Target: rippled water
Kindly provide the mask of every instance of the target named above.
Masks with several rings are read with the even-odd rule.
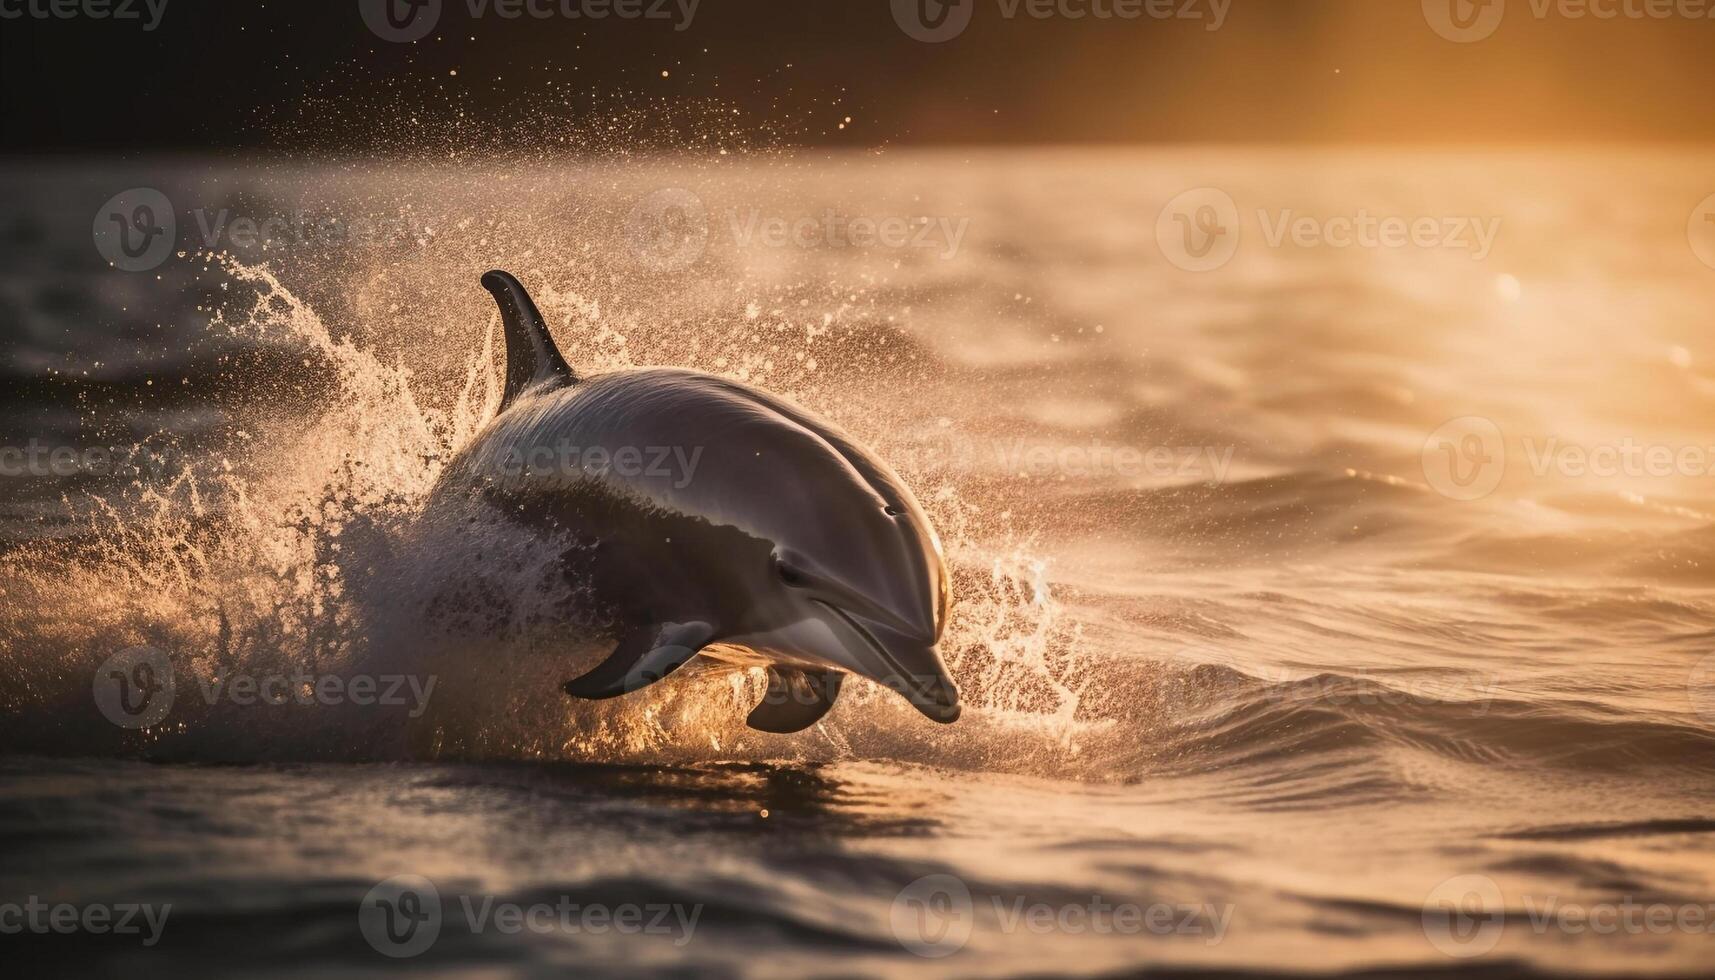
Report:
[[[172,904],[160,941],[33,933],[3,937],[38,964],[162,975],[233,965],[268,974],[426,969],[782,975],[1100,973],[1138,966],[1304,972],[1366,969],[1702,974],[1715,959],[1709,931],[1566,929],[1541,911],[1715,905],[1715,540],[1707,470],[1689,451],[1715,448],[1714,270],[1699,260],[1698,204],[1713,190],[1707,153],[1428,153],[1187,148],[344,167],[12,164],[0,186],[0,318],[6,325],[0,446],[113,447],[142,474],[111,465],[5,477],[0,507],[0,737],[3,901]],[[949,729],[856,682],[824,724],[789,738],[743,728],[759,680],[699,673],[611,703],[569,704],[557,687],[599,652],[566,623],[543,543],[483,531],[457,550],[415,536],[413,520],[441,463],[484,422],[493,403],[493,313],[475,279],[490,266],[514,270],[535,290],[569,359],[588,371],[664,363],[720,372],[798,398],[872,445],[911,481],[946,539],[958,599],[945,651],[968,708]],[[205,696],[216,679],[301,673],[433,677],[422,705],[244,705]],[[476,928],[483,897],[504,904],[638,904],[700,910],[689,934]],[[91,241],[105,201],[136,186],[164,193],[178,222],[177,253],[146,272],[109,269]],[[390,960],[365,941],[357,912],[377,881],[406,873],[433,881],[443,910],[439,939],[416,959]],[[1368,215],[1493,228],[1492,247],[1271,242],[1282,220]],[[169,714],[147,730],[110,724],[91,692],[108,657],[139,644],[162,651],[178,684]],[[1192,194],[1184,225],[1162,210],[1188,190],[1213,187],[1238,209],[1237,254],[1208,272],[1173,244],[1221,198]],[[1170,911],[1171,927],[1119,926],[1103,906]],[[204,231],[279,218],[267,246]],[[467,600],[455,622],[435,614],[450,588]],[[903,236],[864,246],[859,218]]]

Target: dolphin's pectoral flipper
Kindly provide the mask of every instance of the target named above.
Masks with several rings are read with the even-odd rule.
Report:
[[[526,390],[542,385],[578,384],[579,379],[555,346],[544,319],[526,290],[516,278],[502,270],[492,270],[482,277],[482,285],[493,295],[501,314],[506,351],[506,370],[500,410],[504,410]]]
[[[764,698],[747,717],[747,723],[751,728],[770,733],[787,734],[800,731],[819,721],[832,707],[838,695],[845,673],[838,671],[810,671],[779,665],[770,665],[768,669],[768,691]]]
[[[566,683],[562,688],[567,694],[584,699],[605,699],[619,696],[643,688],[666,676],[696,655],[714,636],[714,627],[702,621],[682,624],[654,624],[637,629],[623,637],[613,652],[599,665],[587,673]]]

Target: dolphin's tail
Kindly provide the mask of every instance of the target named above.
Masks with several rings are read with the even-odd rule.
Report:
[[[500,409],[504,412],[523,392],[542,386],[556,387],[576,383],[580,380],[559,352],[537,307],[521,283],[506,271],[494,270],[485,273],[480,282],[494,297],[499,307],[503,323],[506,352],[505,384]]]

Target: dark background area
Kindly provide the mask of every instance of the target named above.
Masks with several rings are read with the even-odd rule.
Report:
[[[721,101],[788,142],[861,145],[938,143],[1193,141],[1515,142],[1707,139],[1715,130],[1715,20],[1536,17],[1529,0],[1512,0],[1499,31],[1477,44],[1453,44],[1430,29],[1420,0],[1233,0],[1223,28],[1210,32],[1207,20],[1004,18],[999,0],[979,0],[963,35],[939,45],[915,41],[897,26],[887,0],[702,0],[687,30],[666,20],[472,19],[465,0],[447,0],[434,33],[414,43],[383,42],[365,27],[355,0],[169,0],[158,28],[146,33],[137,20],[0,19],[0,79],[6,89],[2,152],[197,149],[344,150],[363,143],[392,105],[425,124],[553,110],[598,117],[609,107]],[[4,0],[9,7],[52,0]]]

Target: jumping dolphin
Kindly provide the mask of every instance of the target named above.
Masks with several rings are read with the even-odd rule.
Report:
[[[951,723],[961,714],[957,691],[937,651],[951,603],[949,578],[937,535],[913,494],[887,465],[839,430],[780,398],[727,379],[688,370],[646,369],[581,376],[561,357],[533,300],[515,277],[497,269],[481,278],[501,309],[507,360],[500,412],[443,472],[435,494],[473,494],[546,531],[564,532],[574,544],[565,561],[585,581],[618,643],[602,664],[563,686],[574,697],[602,700],[635,691],[667,675],[700,653],[726,666],[767,665],[768,693],[747,717],[749,726],[769,733],[799,732],[831,709],[846,673],[856,673],[895,690],[936,722]]]

